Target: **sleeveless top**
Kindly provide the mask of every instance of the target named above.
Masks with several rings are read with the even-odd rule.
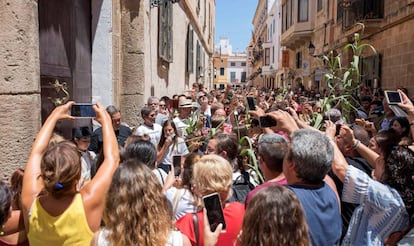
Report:
[[[181,232],[173,230],[170,233],[168,241],[166,244],[166,246],[182,246],[183,242],[183,240]],[[97,246],[110,246],[108,241],[107,239],[109,231],[106,229],[102,229],[99,233]]]
[[[93,233],[89,227],[86,217],[81,196],[79,193],[75,195],[73,200],[69,207],[61,214],[57,216],[52,216],[44,209],[40,203],[39,198],[36,198],[35,202],[33,203],[29,217],[29,223],[28,238],[31,246],[42,245],[89,245],[93,235]]]

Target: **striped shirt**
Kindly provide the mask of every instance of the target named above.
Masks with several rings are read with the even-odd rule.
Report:
[[[364,172],[352,166],[348,166],[344,182],[344,186],[342,196],[343,201],[351,203],[360,204],[355,210],[351,219],[348,230],[341,245],[383,245],[387,237],[393,232],[402,230],[408,226],[409,222],[409,216],[407,212],[403,201],[398,192],[394,189],[386,185],[372,179]]]

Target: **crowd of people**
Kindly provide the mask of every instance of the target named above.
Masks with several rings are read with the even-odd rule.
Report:
[[[227,87],[222,90],[208,91],[199,84],[194,84],[192,90],[181,95],[150,97],[140,111],[141,124],[132,127],[122,122],[121,112],[114,104],[106,107],[99,103],[93,106],[99,128],[79,127],[73,129],[72,139],[65,139],[54,132],[57,121],[77,119],[68,113],[74,102],[69,102],[54,109],[39,131],[24,169],[16,170],[9,185],[0,181],[0,245],[215,245],[414,245],[414,154],[414,106],[406,91],[398,90],[403,100],[397,106],[405,112],[405,116],[400,116],[388,105],[381,90],[371,91],[364,88],[356,98],[355,112],[351,115],[343,115],[338,105],[331,105],[330,111],[324,112],[321,101],[328,92],[313,90],[263,90]],[[211,229],[209,216],[214,212],[205,209],[203,197],[218,194],[225,223]],[[318,115],[324,118],[323,128],[316,128],[312,124]],[[262,117],[270,117],[275,124],[270,127],[262,127]],[[253,108],[246,102],[246,97],[255,98]]]

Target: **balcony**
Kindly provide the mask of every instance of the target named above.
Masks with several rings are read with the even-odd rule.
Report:
[[[304,45],[306,42],[307,44],[312,37],[312,36],[314,29],[313,22],[312,24],[309,20],[308,22],[304,22],[296,23],[289,27],[286,31],[282,33],[281,38],[281,45],[291,49]]]
[[[365,0],[343,0],[342,4],[343,12],[343,29],[345,30],[350,28],[356,23],[361,22],[365,24],[366,30],[369,34],[370,31],[373,32],[380,27],[382,20],[384,16],[384,0],[369,1]]]

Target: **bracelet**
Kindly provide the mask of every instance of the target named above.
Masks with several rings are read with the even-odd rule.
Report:
[[[356,150],[359,146],[361,142],[359,141],[361,140],[356,140],[353,145],[352,148],[354,150]]]

